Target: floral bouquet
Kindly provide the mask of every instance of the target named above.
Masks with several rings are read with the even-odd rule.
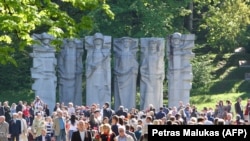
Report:
[[[100,137],[100,135],[98,134],[96,134],[93,139],[93,141],[99,141]]]

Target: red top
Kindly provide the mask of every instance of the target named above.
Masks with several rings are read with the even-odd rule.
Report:
[[[250,103],[246,103],[248,104],[246,105],[244,115],[248,115],[250,111],[249,112],[250,107]]]

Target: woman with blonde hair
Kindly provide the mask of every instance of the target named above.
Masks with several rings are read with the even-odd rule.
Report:
[[[109,124],[103,124],[102,127],[102,132],[101,132],[99,141],[114,141],[115,136],[116,136],[114,132],[112,132],[111,127]]]

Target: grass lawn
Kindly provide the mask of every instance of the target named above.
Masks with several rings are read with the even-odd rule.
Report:
[[[190,104],[196,105],[196,106],[198,109],[199,110],[203,109],[203,107],[210,107],[215,108],[215,104],[220,100],[223,100],[224,103],[224,105],[226,100],[230,100],[232,103],[234,105],[234,104],[239,96],[240,97],[243,99],[242,102],[243,106],[246,106],[247,99],[250,98],[249,96],[250,94],[248,93],[227,93],[223,94],[213,94],[205,95],[207,94],[191,96],[190,99]],[[232,106],[233,109],[234,107],[234,106]]]

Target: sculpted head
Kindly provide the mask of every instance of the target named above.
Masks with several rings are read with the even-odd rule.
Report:
[[[129,49],[132,43],[132,39],[128,37],[124,37],[122,40],[122,44],[123,44],[125,49]]]
[[[181,45],[181,41],[182,35],[179,33],[174,33],[173,35],[172,33],[171,40],[171,45],[174,47],[179,47]]]
[[[41,34],[41,38],[43,43],[47,45],[48,45],[53,38],[54,37],[50,35],[44,32],[44,33]]]
[[[150,39],[149,42],[149,51],[152,53],[156,53],[157,51],[158,41],[155,39]]]
[[[98,49],[100,49],[102,46],[104,41],[104,37],[101,33],[98,33],[94,34],[93,40],[94,46]]]

